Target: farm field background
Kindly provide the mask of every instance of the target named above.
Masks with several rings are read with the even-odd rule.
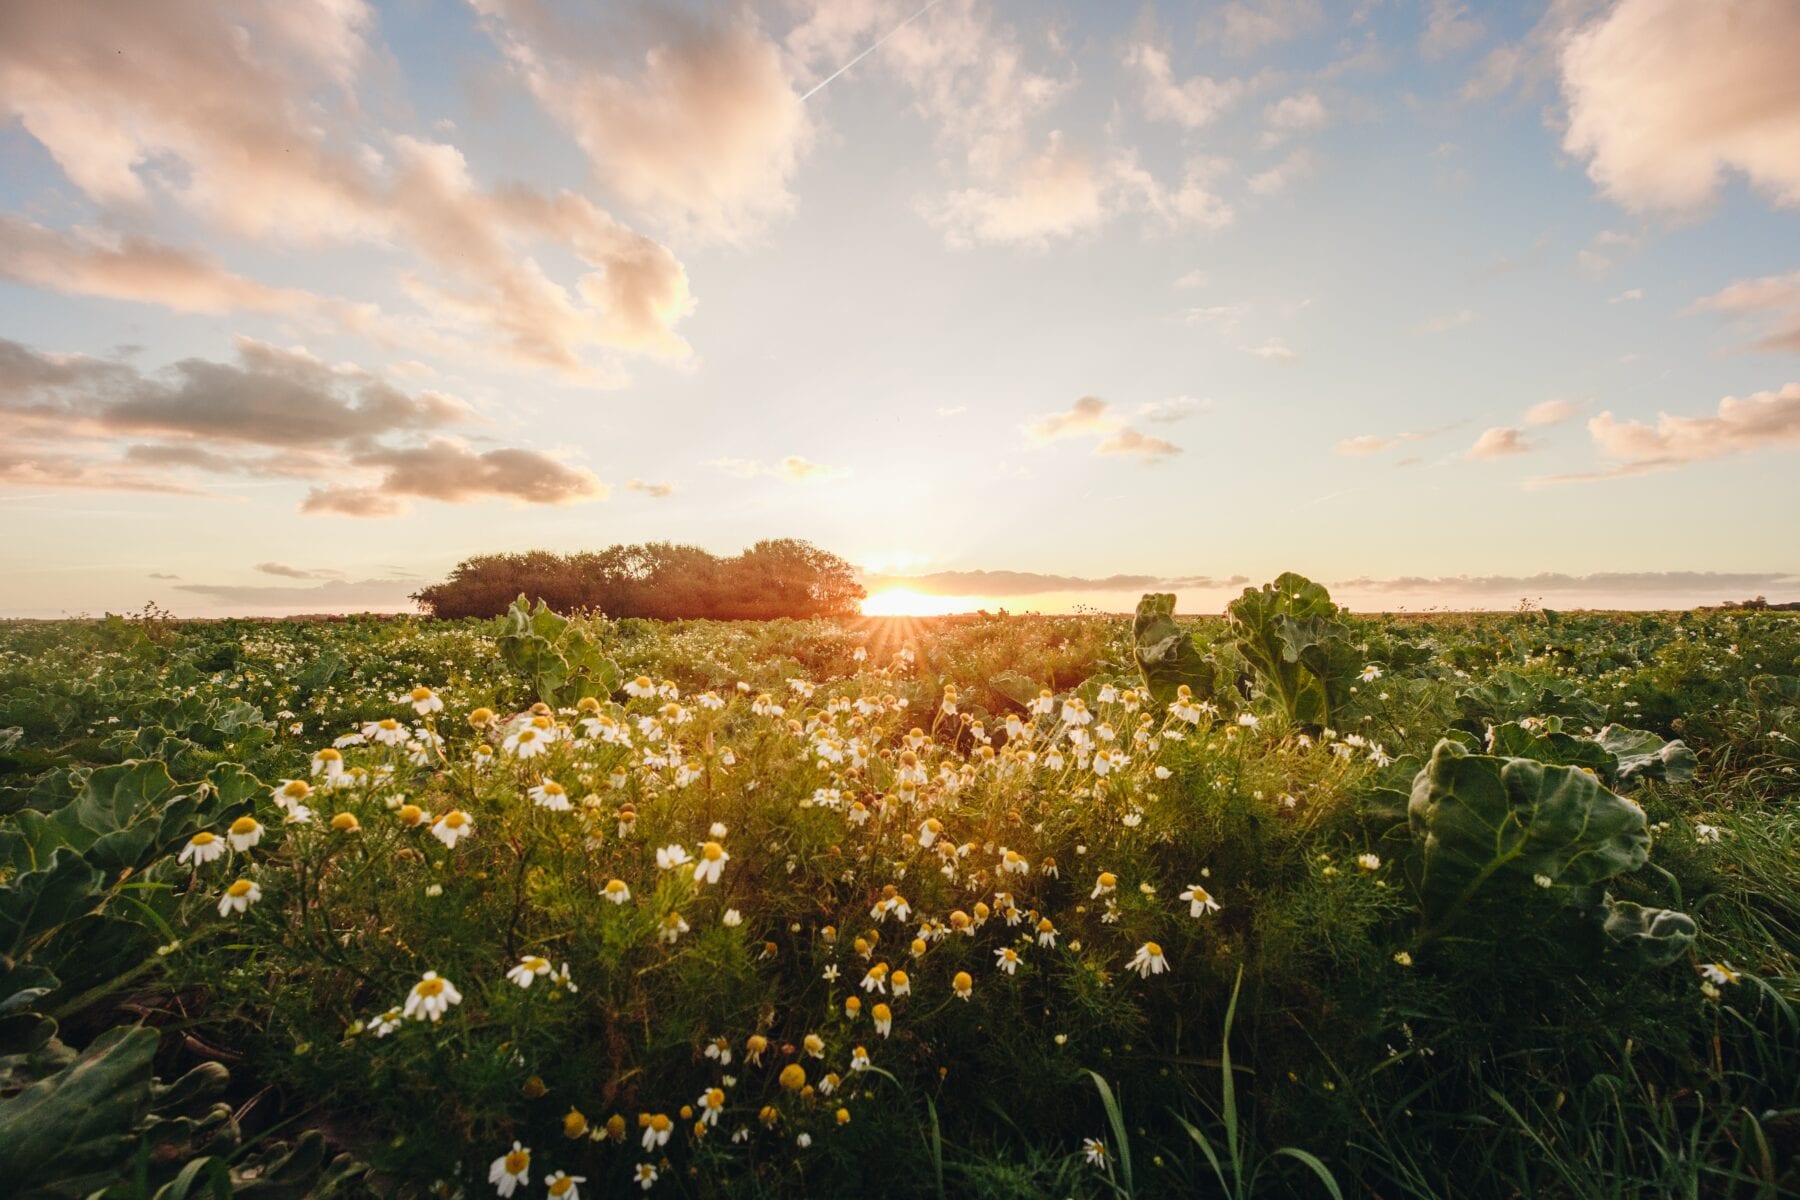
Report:
[[[1095,616],[661,623],[515,611],[492,621],[60,622],[0,627],[0,1175],[30,1197],[626,1195],[1157,1196],[1780,1196],[1799,1186],[1800,621],[1781,613],[1353,617],[1294,575],[1236,601],[1226,619],[1182,620],[1149,596],[1134,619]]]

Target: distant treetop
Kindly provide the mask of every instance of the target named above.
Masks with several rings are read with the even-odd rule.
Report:
[[[612,617],[743,619],[856,615],[865,593],[848,562],[799,539],[762,540],[736,556],[720,557],[699,548],[667,542],[611,546],[607,550],[563,555],[543,551],[479,555],[461,561],[446,580],[411,594],[430,616],[448,618],[499,616],[520,593],[557,611],[594,610]]]

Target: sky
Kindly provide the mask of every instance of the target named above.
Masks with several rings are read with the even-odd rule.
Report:
[[[1800,590],[1800,5],[1790,0],[1469,0],[1225,0],[1137,5],[1013,0],[788,0],[759,4],[450,0],[11,0],[0,8],[0,617],[167,608],[186,616],[408,608],[407,595],[471,554],[674,539],[728,555],[763,537],[803,537],[859,566],[880,610],[1129,608],[1142,590],[1176,590],[1183,611],[1215,611],[1246,585],[1299,570],[1359,609],[1681,606]]]

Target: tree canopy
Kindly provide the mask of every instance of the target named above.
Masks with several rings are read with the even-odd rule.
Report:
[[[761,620],[789,617],[855,615],[865,592],[847,561],[798,539],[761,540],[738,555],[723,558],[697,547],[664,542],[612,546],[602,551],[559,554],[543,551],[473,556],[460,562],[445,581],[425,587],[411,596],[432,616],[442,618],[499,616],[520,593],[558,611],[595,610],[612,617],[693,618]]]

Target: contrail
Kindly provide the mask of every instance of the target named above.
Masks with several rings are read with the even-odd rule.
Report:
[[[800,97],[802,103],[882,46],[885,42],[936,6],[942,0],[930,0],[924,6],[897,26],[835,71]]]

